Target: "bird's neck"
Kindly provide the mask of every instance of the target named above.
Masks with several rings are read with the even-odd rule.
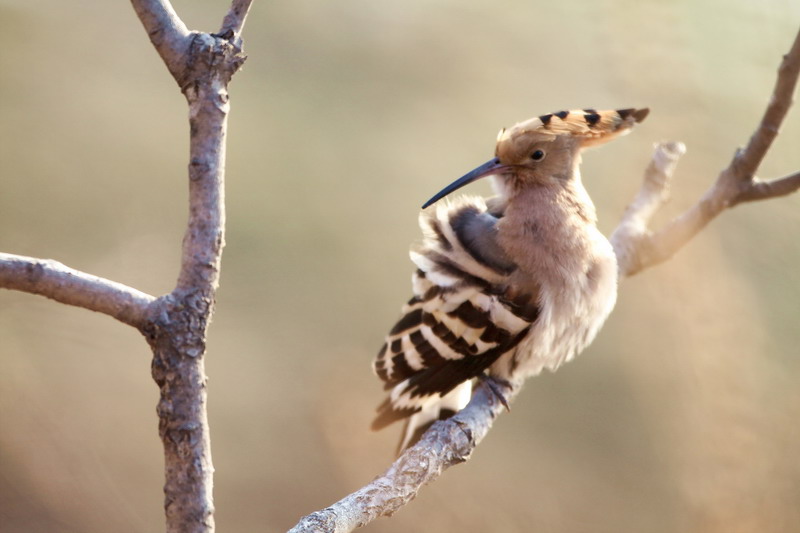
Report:
[[[498,226],[498,241],[511,260],[519,266],[523,273],[538,279],[558,281],[586,272],[602,249],[607,249],[608,243],[596,228],[596,214],[594,205],[580,181],[580,177],[576,175],[568,180],[557,180],[525,188],[509,199],[503,217]]]

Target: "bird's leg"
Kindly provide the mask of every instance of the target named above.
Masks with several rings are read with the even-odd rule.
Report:
[[[512,390],[512,386],[510,382],[504,379],[482,373],[478,377],[479,380],[486,384],[489,389],[505,408],[510,413],[510,406],[502,389]]]

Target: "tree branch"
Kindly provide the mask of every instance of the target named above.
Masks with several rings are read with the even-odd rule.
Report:
[[[647,229],[647,223],[652,215],[664,202],[663,198],[668,188],[674,166],[681,154],[676,152],[669,156],[673,160],[661,179],[652,180],[649,172],[634,202],[630,204],[622,221],[612,236],[612,243],[619,256],[620,276],[629,276],[664,261],[672,256],[721,212],[740,203],[782,196],[800,189],[800,172],[771,181],[761,181],[754,175],[779,131],[782,123],[792,103],[800,71],[800,31],[790,50],[783,58],[771,97],[761,121],[744,149],[738,149],[729,165],[721,172],[713,185],[694,205],[655,233]],[[654,153],[652,167],[665,153],[663,144]]]
[[[168,533],[210,532],[214,530],[213,478],[206,404],[206,379],[204,367],[207,328],[212,317],[224,242],[224,176],[227,117],[229,110],[227,85],[244,61],[240,36],[252,0],[234,0],[223,22],[220,34],[190,32],[167,0],[130,0],[151,41],[189,103],[190,139],[189,188],[189,223],[184,237],[181,267],[175,289],[167,295],[156,298],[120,284],[70,269],[54,261],[0,254],[0,286],[43,295],[61,302],[105,313],[138,328],[145,336],[153,349],[152,376],[160,388],[159,429],[165,453],[165,508]]]
[[[761,182],[754,178],[755,171],[770,147],[790,106],[800,69],[800,32],[790,51],[785,57],[779,71],[777,82],[763,119],[745,149],[738,151],[730,165],[721,173],[713,186],[696,204],[656,234],[647,229],[652,216],[668,201],[671,178],[679,158],[686,152],[682,143],[657,143],[641,189],[626,211],[610,239],[618,259],[620,276],[628,276],[668,258],[687,242],[721,211],[738,203],[785,195],[800,188],[800,172],[769,182]],[[434,480],[448,467],[468,459],[472,451],[489,430],[502,407],[486,385],[478,387],[469,405],[449,420],[435,423],[425,434],[417,445],[405,451],[381,477],[329,507],[304,517],[289,533],[347,533],[379,517],[390,515],[413,499],[424,485]],[[515,396],[521,385],[517,385],[508,397]]]
[[[743,152],[737,154],[726,171],[730,171],[739,181],[751,181],[772,143],[779,133],[780,127],[793,102],[793,98],[800,71],[800,33],[799,31],[790,50],[784,57],[778,71],[778,75],[772,95],[758,128],[752,136]]]
[[[229,40],[235,44],[238,44],[238,40],[242,31],[252,0],[233,0],[232,6],[224,19],[218,35]]]
[[[169,71],[182,88],[186,64],[186,57],[191,41],[191,33],[175,11],[168,0],[131,0],[132,5],[156,50],[166,65]]]
[[[189,107],[190,152],[189,173],[189,220],[184,238],[181,266],[176,287],[173,292],[155,302],[152,320],[142,329],[153,351],[152,375],[160,389],[160,400],[158,405],[159,429],[165,456],[165,507],[168,533],[209,532],[214,531],[213,473],[206,405],[207,397],[204,363],[207,329],[213,313],[224,242],[225,213],[224,204],[224,179],[227,118],[229,111],[228,83],[245,60],[238,35],[241,31],[251,2],[246,0],[235,0],[222,25],[226,31],[220,35],[187,31],[167,0],[131,0],[153,43],[186,97]]]
[[[454,417],[434,424],[417,444],[405,450],[386,472],[362,488],[325,509],[304,517],[288,533],[343,533],[352,531],[382,516],[389,516],[414,499],[421,488],[435,480],[449,467],[465,462],[490,429],[495,419],[505,408],[497,397],[484,382],[477,387],[469,404]],[[519,391],[518,386],[505,395],[509,402]]]
[[[85,273],[68,267],[56,261],[0,253],[0,288],[16,290],[41,295],[59,302],[106,314],[124,323],[139,328],[144,322],[150,304],[154,301],[155,297],[119,283]]]
[[[679,159],[687,150],[681,142],[656,143],[652,159],[646,170],[643,185],[633,201],[627,207],[619,224],[610,237],[617,259],[620,272],[630,272],[637,271],[642,267],[638,264],[642,259],[642,244],[649,236],[648,224],[655,213],[669,201],[669,187],[672,175]]]
[[[777,197],[787,195],[800,189],[800,172],[799,172],[780,178],[769,181],[762,181],[755,177],[753,182],[749,188],[741,193],[738,199],[739,203],[754,201]]]

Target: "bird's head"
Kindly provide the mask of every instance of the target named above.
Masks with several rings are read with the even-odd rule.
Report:
[[[510,128],[501,130],[498,135],[495,158],[474,169],[443,189],[424,204],[423,209],[467,184],[489,175],[497,176],[503,190],[511,190],[551,179],[567,179],[571,177],[581,149],[605,143],[628,132],[634,124],[642,121],[647,116],[649,108],[599,111],[589,109],[577,111],[565,111],[539,116],[517,124]]]

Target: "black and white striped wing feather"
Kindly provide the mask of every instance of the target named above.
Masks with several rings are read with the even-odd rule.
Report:
[[[501,356],[514,349],[527,333],[538,314],[536,295],[515,293],[508,285],[509,277],[517,267],[507,259],[495,240],[496,224],[501,214],[489,212],[484,199],[477,197],[461,197],[454,203],[441,203],[433,214],[424,213],[419,217],[424,236],[422,244],[411,251],[411,258],[418,268],[412,278],[413,296],[402,310],[403,316],[390,331],[374,363],[374,370],[392,392],[379,409],[372,429],[378,429],[418,412],[433,402],[439,401],[461,384],[481,374]]]

